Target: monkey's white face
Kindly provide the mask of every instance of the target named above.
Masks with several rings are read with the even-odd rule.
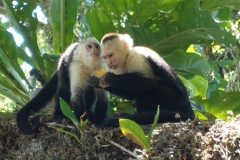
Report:
[[[117,69],[119,66],[119,58],[117,53],[116,52],[116,48],[114,51],[114,46],[112,46],[104,45],[102,48],[102,58],[111,70],[112,69]]]
[[[86,44],[86,49],[87,53],[86,51],[87,55],[86,53],[85,58],[90,59],[88,60],[99,58],[100,51],[100,47],[98,43],[90,43]]]

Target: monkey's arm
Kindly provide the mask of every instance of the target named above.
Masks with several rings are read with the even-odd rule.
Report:
[[[84,102],[86,102],[82,105],[84,105],[88,120],[93,123],[98,125],[102,125],[106,116],[106,112],[107,113],[109,99],[108,94],[105,90],[96,88],[91,87],[93,86],[87,85],[84,95]],[[93,108],[95,108],[94,110],[93,112]]]
[[[111,93],[126,99],[133,100],[135,97],[135,92],[133,91],[127,91],[124,89],[115,88],[114,86],[106,86],[104,89]],[[96,88],[101,88],[99,87],[100,79],[94,76],[92,76],[88,79],[88,83],[92,86]]]
[[[110,127],[118,127],[119,125],[119,118],[128,119],[132,120],[141,125],[150,124],[152,124],[154,120],[155,114],[156,116],[156,111],[148,111],[150,112],[146,112],[131,114],[126,114],[126,113],[111,117],[105,120],[104,125]],[[182,112],[173,111],[169,111],[165,109],[161,109],[158,120],[158,123],[174,122],[178,122],[183,121],[190,119],[194,119],[194,117],[193,115]],[[180,118],[176,118],[176,114],[180,114]]]
[[[152,90],[156,89],[157,85],[157,81],[153,79],[145,77],[143,77],[141,73],[136,73],[138,72],[132,73],[128,73],[124,74],[116,75],[113,73],[108,72],[108,73],[103,76],[100,80],[102,83],[106,85],[106,88],[111,87],[115,89],[120,91],[121,90],[124,92],[128,91],[131,92],[150,90]]]

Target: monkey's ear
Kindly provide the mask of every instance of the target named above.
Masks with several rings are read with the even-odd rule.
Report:
[[[120,40],[126,41],[125,42],[129,48],[132,48],[133,46],[133,39],[129,36],[131,35],[126,34],[122,34],[121,36],[120,34],[120,38],[119,36]]]

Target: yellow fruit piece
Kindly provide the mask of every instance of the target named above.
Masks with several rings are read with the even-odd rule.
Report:
[[[95,71],[94,70],[94,75],[99,78],[100,78],[106,73],[104,69],[100,69]],[[98,85],[103,88],[107,87],[103,84],[102,83],[101,81]]]
[[[100,78],[101,77],[106,73],[104,69],[99,69],[98,71],[97,69],[94,73],[96,77]]]

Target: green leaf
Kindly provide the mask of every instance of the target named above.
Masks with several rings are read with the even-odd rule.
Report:
[[[216,82],[216,80],[209,83],[209,85],[206,95],[207,99],[210,97],[210,93],[213,91],[220,90],[224,90],[226,87],[228,83],[225,79],[222,79],[218,80]]]
[[[58,59],[59,61],[60,55],[58,54],[44,54],[43,56],[43,60],[46,67],[47,72],[52,74],[56,70],[58,63]]]
[[[50,9],[51,21],[53,32],[53,40],[54,52],[57,53],[63,53],[68,46],[72,43],[74,35],[73,32],[73,28],[75,24],[77,16],[78,2],[78,0],[64,0],[66,1],[61,0],[57,1],[53,0],[52,2],[51,0]]]
[[[207,61],[202,57],[198,54],[194,53],[189,53],[184,51],[180,49],[178,49],[168,56],[164,57],[164,58],[173,69],[178,75],[186,87],[191,90],[192,97],[193,96],[197,96],[206,97],[205,95],[208,87],[208,83],[207,79],[203,78],[205,77],[207,71],[209,71],[210,67]]]
[[[233,8],[239,8],[240,6],[240,0],[229,0],[231,1],[225,0],[201,0],[201,8],[203,9],[212,10],[216,10],[222,8],[228,7]]]
[[[86,121],[81,120],[80,122],[79,129],[80,132],[82,137],[84,137],[84,135],[85,131],[84,133],[87,123],[88,123],[88,119],[84,120]]]
[[[51,1],[50,7],[50,11],[51,21],[53,33],[53,49],[55,53],[61,53],[61,39],[60,22],[60,0],[56,1],[52,0],[54,1]]]
[[[50,74],[46,72],[45,65],[44,67],[44,63],[42,60],[40,51],[38,47],[37,40],[36,32],[38,25],[38,21],[36,17],[33,12],[37,5],[37,0],[23,0],[25,1],[20,0],[16,0],[16,5],[13,5],[12,0],[3,0],[3,3],[11,23],[19,34],[24,37],[24,43],[26,47],[30,50],[32,59],[36,62],[34,63],[30,64],[35,66],[33,67],[40,69],[42,73],[44,78],[46,78],[50,77]]]
[[[194,112],[195,116],[199,118],[199,119],[206,120],[216,120],[217,118],[215,116],[208,112],[204,111],[194,110]]]
[[[74,124],[74,125],[79,126],[80,123],[78,119],[77,120],[71,109],[69,105],[60,97],[59,100],[60,98],[60,106],[62,111],[64,115],[68,117],[70,119],[71,119]]]
[[[0,85],[0,94],[5,96],[14,101],[18,104],[23,106],[26,102],[26,100],[17,95],[16,94],[14,90],[12,91],[13,90],[9,90],[5,89],[8,87],[6,86],[4,86]],[[2,82],[2,81],[0,82],[1,84]]]
[[[219,73],[219,69],[218,65],[216,61],[211,61],[213,62],[209,62],[210,66],[213,71],[214,78],[219,82],[221,79],[222,81],[222,79]]]
[[[119,119],[120,128],[123,134],[130,139],[135,143],[139,145],[149,151],[150,149],[150,144],[149,144],[145,135],[142,129],[138,124],[131,120],[125,119]]]
[[[0,29],[5,29],[9,28],[10,24],[9,25],[9,21],[2,23],[4,18],[0,16]]]
[[[147,140],[148,138],[148,142],[150,145],[151,136],[153,131],[157,124],[160,112],[160,110],[159,106],[158,106],[156,114],[154,118],[154,121],[148,134]]]
[[[129,0],[129,10],[133,13],[130,18],[129,16],[130,22],[130,24],[142,25],[143,24],[157,12],[159,11],[168,12],[174,9],[179,2],[187,1],[185,0],[169,0],[153,1],[155,0],[150,1],[146,0],[138,1],[134,0],[136,1]],[[122,1],[118,1],[117,0],[115,1],[120,2]]]
[[[169,53],[171,50],[171,52],[176,49],[179,48],[183,48],[184,50],[191,44],[202,44],[209,45],[214,43],[214,42],[218,44],[224,44],[228,46],[232,45],[234,41],[235,41],[233,36],[229,33],[225,31],[220,29],[206,28],[194,28],[196,29],[191,29],[180,32],[169,37],[161,41],[151,45],[150,47],[156,50],[164,53],[165,52]]]
[[[79,1],[77,0],[64,0],[65,2],[65,12],[63,12],[63,13],[65,17],[65,22],[64,20],[63,25],[65,25],[65,30],[62,31],[65,32],[66,36],[65,34],[65,46],[66,46],[64,50],[65,52],[65,50],[73,41],[74,35],[73,31],[75,23],[76,23],[78,10],[78,5]]]
[[[18,103],[18,104],[22,105],[26,104],[24,103],[30,99],[28,97],[18,82],[8,71],[4,65],[0,62],[0,89],[4,95]]]
[[[215,19],[217,19],[221,21],[226,21],[231,19],[231,13],[232,9],[230,8],[222,8],[224,9],[220,9],[216,11],[213,12],[216,13]]]
[[[192,96],[196,97],[197,96],[201,96],[202,98],[206,98],[206,92],[208,88],[208,83],[207,79],[204,78],[198,75],[195,75],[194,77],[187,79],[186,79],[180,75],[178,75],[181,80],[183,83],[191,92],[190,92]]]
[[[204,106],[199,103],[198,103],[194,101],[190,100],[191,105],[193,110],[202,111],[206,112],[205,111],[205,110]]]
[[[104,13],[108,13],[103,10],[103,7],[95,6],[90,8],[89,8],[85,16],[86,23],[87,23],[92,33],[97,39],[101,39],[103,35],[103,34],[107,33],[111,31],[115,31],[115,26],[113,25],[118,25],[117,19],[115,18],[110,18]],[[104,6],[103,2],[101,5]]]
[[[162,55],[168,54],[175,50],[179,48],[186,50],[190,44],[203,44],[210,45],[214,43],[227,45],[228,46],[235,43],[235,37],[231,33],[224,30],[221,28],[225,28],[226,23],[216,23],[212,16],[211,12],[204,10],[199,10],[199,1],[195,0],[190,0],[179,3],[175,9],[168,14],[158,13],[153,18],[149,19],[147,23],[142,27],[127,27],[126,30],[134,39],[137,38],[135,44],[141,45],[146,44],[158,52]],[[153,24],[155,24],[155,28],[151,28]],[[140,35],[143,37],[138,37]]]
[[[56,129],[58,131],[69,135],[73,137],[77,140],[79,144],[83,144],[82,143],[79,139],[77,135],[73,133],[67,131],[62,128],[59,128],[52,126],[51,127]]]
[[[88,119],[84,120],[86,121],[81,121],[79,126],[81,131],[85,131],[83,130],[85,129],[88,122]]]
[[[229,68],[229,67],[234,65],[235,63],[235,61],[233,60],[220,60],[222,61],[217,61],[218,64],[222,67],[224,67]]]
[[[221,28],[204,28],[206,27],[198,28],[198,27],[182,31],[178,30],[179,28],[174,27],[173,31],[171,30],[172,26],[177,26],[180,24],[164,24],[169,20],[165,20],[162,25],[160,20],[155,24],[159,26],[159,30],[158,32],[154,32],[150,30],[148,26],[138,27],[134,27],[126,25],[126,27],[124,31],[125,32],[129,33],[134,40],[134,44],[137,45],[141,45],[148,46],[164,56],[168,55],[177,49],[181,48],[181,49],[185,50],[192,44],[201,44],[210,45],[214,43],[226,45],[229,46],[235,43],[235,37],[230,34],[232,33],[219,29]],[[152,22],[148,23],[152,24]]]
[[[179,74],[185,77],[191,77],[195,75],[199,75],[200,76],[205,77],[207,71],[209,71],[210,67],[207,61],[202,57],[198,54],[194,53],[189,53],[184,51],[180,49],[178,49],[168,56],[164,57],[164,58],[167,62],[173,69],[175,71]]]
[[[116,110],[117,108],[116,112],[119,113],[125,113],[132,114],[136,112],[136,110],[133,106],[132,108],[132,101],[131,101],[123,100],[125,101],[121,101],[114,107],[117,107]]]
[[[37,66],[37,64],[35,60],[31,57],[30,58],[27,54],[22,48],[18,47],[17,46],[18,52],[18,58],[19,58],[24,62],[25,62],[31,66]]]
[[[214,43],[227,45],[228,46],[235,43],[235,37],[221,28],[226,28],[227,23],[216,23],[212,16],[212,12],[205,10],[199,10],[199,0],[172,1],[168,0],[162,1],[134,1],[126,0],[120,1],[114,0],[110,2],[105,0],[96,0],[94,4],[89,8],[86,14],[86,20],[93,35],[100,39],[105,33],[114,32],[127,33],[131,35],[134,40],[135,45],[141,45],[148,46],[162,55],[167,55],[177,49],[182,48],[183,50],[187,49],[190,44],[203,44],[210,45]],[[169,10],[169,12],[165,13],[158,11]],[[177,6],[172,10],[168,9],[173,6]]]
[[[205,107],[206,111],[212,114],[218,118],[222,119],[226,119],[228,110],[232,110],[235,115],[239,114],[240,112],[240,105],[239,101],[240,93],[238,92],[226,92],[217,90],[210,92],[210,98],[208,99],[202,99],[199,97],[194,98],[193,100],[197,102],[202,104]]]
[[[105,0],[95,0],[88,10],[85,18],[91,30],[93,35],[99,39],[101,39],[102,35],[109,32],[118,30],[121,31],[125,28],[123,27],[128,23],[131,25],[142,25],[157,12],[161,11],[168,12],[172,10],[179,2],[186,1],[184,0],[164,0],[158,1],[150,0],[152,1],[147,0],[143,0],[139,1],[135,0],[111,0],[113,1]],[[124,22],[126,22],[124,26],[123,24]]]
[[[21,89],[18,87],[22,92],[27,91],[32,88],[25,76],[23,72],[18,63],[18,52],[19,52],[23,51],[17,47],[14,40],[12,35],[8,32],[0,29],[0,33],[1,37],[0,42],[0,61],[4,64],[7,69],[11,74],[18,82],[21,86],[22,87]]]

